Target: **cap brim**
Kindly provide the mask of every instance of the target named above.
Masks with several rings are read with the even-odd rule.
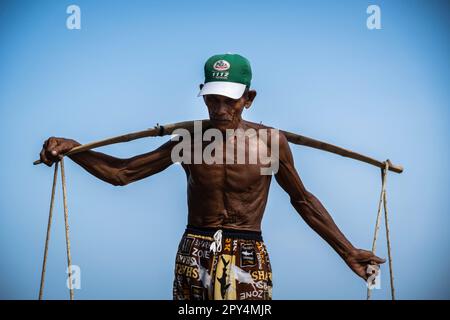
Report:
[[[213,94],[225,96],[233,99],[237,99],[241,98],[245,90],[246,85],[240,83],[221,81],[216,81],[214,82],[209,82],[205,83],[203,87],[199,93],[198,96]]]

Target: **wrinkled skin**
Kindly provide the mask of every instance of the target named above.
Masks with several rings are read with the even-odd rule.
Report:
[[[187,176],[188,212],[188,225],[202,227],[217,227],[244,230],[259,231],[267,200],[271,179],[271,175],[260,175],[261,164],[181,164]],[[279,171],[274,175],[277,182],[287,193],[293,206],[306,223],[328,243],[357,275],[366,280],[371,275],[367,273],[367,266],[382,264],[385,260],[375,256],[372,252],[356,248],[348,241],[319,200],[305,188],[296,169],[289,145],[284,135],[279,133]],[[123,186],[160,172],[172,165],[171,150],[178,142],[170,140],[155,150],[134,157],[123,159],[94,151],[87,151],[67,156],[91,174],[104,181],[117,186]],[[235,100],[221,95],[208,95],[203,97],[208,110],[212,126],[223,132],[227,129],[247,128],[262,129],[269,127],[243,120],[241,116],[244,108],[249,108],[256,96],[256,91],[247,89],[243,96]],[[73,147],[80,145],[77,141],[70,139],[51,137],[45,141],[40,156],[41,161],[50,166]]]

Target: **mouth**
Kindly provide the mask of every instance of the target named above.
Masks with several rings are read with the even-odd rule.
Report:
[[[212,118],[211,120],[217,123],[227,123],[231,121],[231,120],[226,119],[222,119]]]

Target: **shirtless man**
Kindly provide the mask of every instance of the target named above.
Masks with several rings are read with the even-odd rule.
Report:
[[[261,235],[261,223],[267,200],[272,175],[261,174],[262,163],[229,163],[225,161],[218,163],[181,163],[187,177],[188,211],[187,228],[180,242],[176,256],[173,289],[173,299],[272,299],[272,273],[269,257]],[[223,54],[210,57],[205,64],[205,83],[200,85],[200,93],[208,109],[211,126],[223,133],[224,139],[229,139],[225,133],[227,129],[253,129],[257,132],[270,128],[243,120],[241,116],[244,108],[249,108],[256,97],[256,90],[250,90],[251,70],[248,60],[238,54]],[[305,188],[295,168],[292,154],[285,136],[280,132],[277,136],[278,166],[274,175],[276,180],[289,195],[291,204],[308,225],[322,237],[341,257],[348,266],[360,277],[367,280],[369,265],[376,265],[386,262],[369,251],[355,248],[346,238],[318,199]],[[172,138],[156,150],[126,159],[117,158],[95,151],[87,151],[67,156],[96,177],[115,186],[124,186],[162,171],[174,163],[172,151],[179,142]],[[51,137],[44,144],[40,156],[41,161],[50,167],[63,154],[81,144],[71,139]],[[271,143],[266,142],[270,154],[274,148]],[[247,148],[244,154],[249,155],[251,148]],[[203,142],[201,151],[206,147]]]

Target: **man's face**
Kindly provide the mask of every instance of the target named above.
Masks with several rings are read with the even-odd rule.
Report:
[[[251,104],[253,99],[256,94],[252,89],[244,94],[241,98],[237,99],[233,99],[225,96],[219,95],[204,95],[203,97],[209,113],[209,117],[214,127],[218,128],[220,130],[231,129],[235,129],[241,120],[241,115],[244,107],[248,108]]]

